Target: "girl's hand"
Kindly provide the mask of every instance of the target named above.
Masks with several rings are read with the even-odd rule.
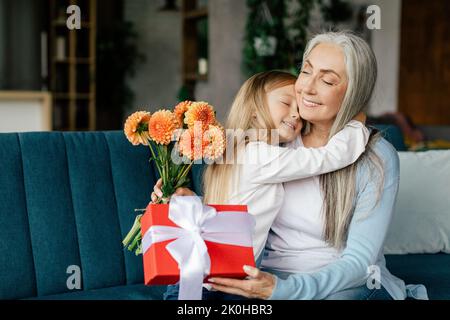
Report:
[[[163,197],[163,194],[161,190],[162,184],[162,179],[160,178],[155,185],[153,189],[154,190],[151,195],[151,199],[153,203],[157,202],[158,199]]]
[[[246,280],[242,280],[227,278],[221,278],[217,277],[209,279],[213,288],[220,291],[231,294],[240,295],[249,298],[267,299],[271,296],[276,284],[276,277],[269,273],[261,271],[257,268],[249,266],[244,266],[244,270],[249,276]]]
[[[162,179],[159,179],[155,185],[153,189],[154,191],[152,192],[151,197],[152,203],[155,203],[164,196],[161,190],[162,184]],[[178,196],[193,196],[197,195],[194,192],[187,188],[177,188],[175,193],[174,194]]]
[[[361,112],[360,113],[356,115],[353,119],[354,120],[361,122],[362,122],[364,125],[367,119],[367,117],[365,113]]]

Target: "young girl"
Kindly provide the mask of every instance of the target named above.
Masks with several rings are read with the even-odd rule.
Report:
[[[341,169],[355,162],[364,151],[369,138],[369,132],[362,122],[353,120],[342,130],[329,140],[328,144],[319,148],[311,148],[299,147],[295,150],[281,146],[297,138],[303,126],[298,110],[294,88],[296,77],[288,73],[279,71],[269,71],[254,75],[242,85],[231,107],[226,124],[226,128],[242,132],[231,144],[234,150],[231,160],[225,156],[222,164],[215,163],[208,166],[203,177],[204,203],[227,204],[246,204],[250,213],[255,217],[255,228],[253,236],[253,247],[258,266],[262,257],[262,252],[271,226],[282,204],[284,191],[282,183],[318,175]],[[160,179],[152,192],[152,200],[155,201],[157,196],[162,196]],[[192,191],[185,189],[176,191],[178,195],[193,195]],[[250,130],[256,130],[257,135],[245,135]],[[278,133],[278,139],[273,139],[274,133]],[[357,117],[364,122],[364,115]]]

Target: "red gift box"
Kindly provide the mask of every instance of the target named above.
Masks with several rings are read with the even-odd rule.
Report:
[[[255,266],[253,251],[253,247],[239,246],[212,242],[205,240],[211,262],[210,272],[209,276],[205,278],[204,283],[210,277],[225,277],[242,279],[248,275],[243,271],[243,265]],[[179,281],[180,275],[178,264],[166,249],[166,245],[175,240],[173,239],[152,244],[148,250],[143,255],[145,285],[161,285],[174,284]],[[169,219],[169,204],[149,204],[144,215],[141,219],[142,238],[151,226],[163,226],[180,227]],[[248,214],[246,205],[208,205],[215,208],[218,214],[227,211],[242,212],[242,214]]]

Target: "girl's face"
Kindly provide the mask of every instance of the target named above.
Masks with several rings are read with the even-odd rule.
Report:
[[[323,123],[331,126],[340,108],[346,92],[348,82],[346,74],[344,55],[340,47],[332,44],[325,43],[321,43],[312,50],[304,62],[303,67],[295,85],[296,96],[299,107],[299,111],[302,118],[312,123]]]
[[[279,142],[282,143],[294,140],[299,134],[302,127],[302,123],[299,114],[297,102],[295,97],[294,84],[290,85],[287,85],[273,90],[267,93],[267,101],[271,117],[275,125],[275,129],[279,129]]]

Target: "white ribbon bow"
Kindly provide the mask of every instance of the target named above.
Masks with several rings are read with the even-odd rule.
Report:
[[[161,226],[152,226],[146,232],[142,240],[143,255],[154,243],[175,239],[165,247],[178,264],[180,271],[179,293],[178,300],[201,300],[203,279],[210,273],[211,260],[206,247],[205,240],[217,243],[242,246],[252,247],[252,234],[255,222],[253,216],[241,212],[223,211],[218,214],[215,208],[203,204],[198,196],[172,196],[169,206],[169,219],[181,227]]]

